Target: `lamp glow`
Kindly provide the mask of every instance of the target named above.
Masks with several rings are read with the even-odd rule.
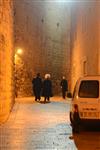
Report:
[[[16,53],[18,54],[22,54],[23,52],[24,51],[20,48],[18,49],[17,49]]]

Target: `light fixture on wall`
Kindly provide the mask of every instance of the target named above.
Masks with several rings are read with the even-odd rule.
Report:
[[[18,47],[15,51],[14,61],[16,65],[17,64],[20,62],[18,61],[22,59],[21,55],[23,54],[23,49],[19,48]]]
[[[16,51],[16,54],[22,54],[23,52],[24,51],[20,48],[19,47]]]

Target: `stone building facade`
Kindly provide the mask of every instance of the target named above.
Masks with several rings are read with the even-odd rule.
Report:
[[[60,93],[60,81],[62,76],[65,75],[70,82],[71,88],[73,90],[76,81],[80,76],[89,75],[96,75],[100,74],[100,11],[100,1],[96,0],[92,1],[83,1],[76,3],[73,2],[71,5],[71,17],[70,14],[70,8],[67,3],[51,3],[51,1],[46,1],[18,0],[0,0],[0,123],[5,121],[8,117],[14,103],[14,96],[28,96],[32,95],[32,78],[36,75],[37,71],[41,73],[42,79],[46,73],[50,73],[53,81],[54,93],[56,94]],[[16,82],[16,88],[14,85]],[[13,1],[14,3],[14,9],[13,6]]]
[[[13,7],[12,0],[0,0],[0,123],[5,121],[8,117],[14,103],[14,83],[13,85],[14,79],[13,71],[14,69],[13,65],[14,60],[13,57],[14,53],[13,44]]]
[[[44,78],[45,73],[49,73],[51,74],[51,78],[53,82],[54,92],[54,94],[59,94],[61,90],[60,87],[60,82],[62,75],[63,77],[64,74],[69,81],[70,67],[70,35],[70,10],[69,6],[65,3],[60,3],[46,0],[42,1],[38,1],[26,0],[21,1],[17,0],[16,2],[15,0],[15,44],[16,54],[18,48],[21,48],[23,52],[21,55],[17,54],[15,62],[16,62],[16,92],[18,96],[28,96],[32,95],[32,84],[31,82],[33,77],[39,72],[41,73],[42,78]]]
[[[73,3],[71,10],[71,50],[71,89],[73,90],[75,83],[78,78],[82,76],[89,75],[100,75],[100,1],[95,0],[93,1],[84,1],[84,0],[82,1],[77,3]]]

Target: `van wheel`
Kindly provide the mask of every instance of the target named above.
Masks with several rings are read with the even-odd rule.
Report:
[[[79,126],[74,124],[73,126],[72,124],[72,132],[75,133],[79,133],[80,131]]]
[[[80,119],[78,111],[77,113],[76,111],[73,115],[72,128],[73,133],[79,133],[80,129]]]

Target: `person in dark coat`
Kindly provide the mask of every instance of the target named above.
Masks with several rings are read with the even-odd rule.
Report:
[[[52,96],[52,83],[50,79],[50,74],[46,74],[45,76],[45,80],[43,82],[43,90],[44,102],[46,102],[46,100],[50,101],[50,97]]]
[[[63,77],[60,84],[62,91],[62,96],[65,100],[66,95],[66,91],[68,91],[68,83],[66,79],[65,80],[65,76],[63,76]]]
[[[35,79],[34,77],[32,81],[33,86],[33,90],[35,98],[35,101],[39,100],[40,102],[41,96],[42,84],[42,80],[40,76],[40,73],[38,73]]]

